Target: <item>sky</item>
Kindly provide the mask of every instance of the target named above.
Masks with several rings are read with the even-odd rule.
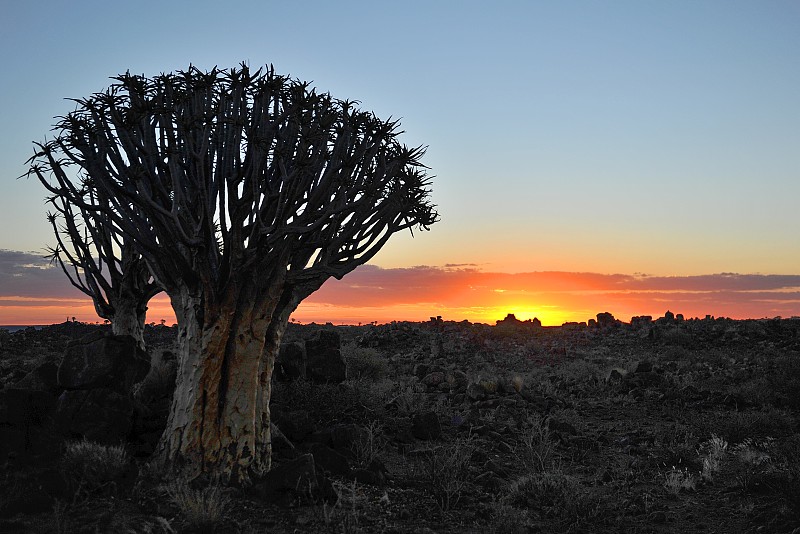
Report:
[[[313,294],[294,315],[298,321],[363,322],[429,318],[492,322],[508,313],[550,324],[587,319],[604,310],[624,320],[636,315],[661,316],[667,309],[688,316],[770,317],[800,315],[800,62],[800,3],[789,1],[473,1],[252,1],[145,1],[141,2],[45,1],[4,3],[0,25],[0,94],[3,104],[0,141],[0,324],[44,324],[75,316],[80,320],[97,321],[90,302],[40,257],[54,239],[45,218],[44,192],[38,181],[22,178],[35,141],[47,139],[56,117],[74,109],[69,101],[105,89],[111,77],[126,71],[150,75],[181,69],[273,64],[278,72],[306,80],[335,97],[356,100],[382,118],[400,118],[403,143],[429,147],[423,160],[434,176],[432,198],[442,218],[430,231],[397,234],[369,264]],[[166,299],[151,303],[151,320],[171,319]]]

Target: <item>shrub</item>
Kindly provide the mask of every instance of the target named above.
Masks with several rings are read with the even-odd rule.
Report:
[[[82,493],[90,493],[111,487],[115,487],[117,482],[125,473],[130,463],[129,458],[123,446],[108,446],[85,440],[68,442],[61,460],[60,468],[65,480],[74,493],[76,497]]]
[[[474,438],[471,436],[467,438],[460,438],[449,444],[425,451],[417,464],[417,468],[428,490],[434,498],[441,511],[447,511],[456,506],[467,484],[469,477],[469,466],[470,460],[475,450]]]
[[[385,358],[374,348],[361,347],[352,342],[342,346],[341,351],[347,365],[348,377],[372,380],[379,380],[385,377],[388,371],[388,364]]]
[[[394,402],[400,415],[412,415],[425,410],[428,402],[428,399],[423,385],[418,383],[412,383],[410,384],[400,385],[396,396]]]
[[[771,436],[779,436],[786,435],[794,425],[792,419],[778,409],[769,409],[764,411],[736,412],[725,418],[719,433],[723,437],[731,444],[739,443],[748,438],[756,439]]]
[[[548,521],[548,527],[550,531],[572,531],[576,526],[586,522],[598,513],[599,505],[599,500],[595,499],[575,478],[560,471],[547,471],[521,477],[509,485],[505,499],[508,503],[522,507],[530,510]]]
[[[712,481],[715,473],[719,471],[720,467],[720,463],[724,456],[728,448],[728,444],[725,440],[712,433],[712,438],[707,442],[700,446],[701,452],[705,452],[705,456],[703,459],[702,478],[708,481]]]
[[[522,464],[528,469],[535,473],[540,473],[548,470],[552,466],[555,454],[556,443],[552,438],[547,419],[543,419],[538,414],[534,414],[531,419],[531,426],[522,433],[519,445],[516,450],[517,455]]]
[[[359,466],[366,467],[381,454],[383,449],[382,430],[381,424],[377,421],[371,421],[363,427],[365,431],[353,444],[352,448],[356,461]]]
[[[230,498],[224,494],[221,487],[217,485],[211,485],[198,489],[193,488],[183,481],[175,481],[163,487],[175,506],[179,509],[186,525],[186,529],[195,532],[205,532],[212,533],[217,531],[217,526],[222,522],[225,510],[230,502]]]
[[[673,467],[670,471],[665,474],[664,486],[671,494],[676,495],[682,491],[694,491],[696,488],[696,481],[694,475],[690,473],[687,468],[681,469]]]
[[[530,531],[528,514],[523,510],[502,503],[495,500],[490,506],[492,519],[490,532],[500,534],[525,534]]]
[[[141,402],[149,402],[164,397],[171,397],[174,391],[177,373],[177,363],[173,360],[165,360],[163,354],[154,356],[151,360],[151,366],[149,372],[142,381],[134,386],[133,391],[134,397]]]

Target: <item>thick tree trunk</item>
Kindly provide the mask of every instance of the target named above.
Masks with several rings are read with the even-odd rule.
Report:
[[[217,307],[222,313],[210,313],[199,292],[184,291],[172,297],[179,325],[178,368],[177,384],[170,415],[158,451],[161,460],[170,469],[190,478],[205,472],[225,482],[246,483],[253,474],[261,474],[270,468],[270,439],[269,386],[274,360],[285,326],[274,323],[289,314],[275,311],[280,303],[280,298],[266,299],[254,292],[231,295]],[[265,340],[270,350],[265,351]]]
[[[110,319],[112,326],[112,333],[115,335],[130,335],[136,340],[137,344],[142,350],[146,350],[144,339],[144,329],[147,307],[134,301],[130,302],[120,300],[113,303],[114,315]]]

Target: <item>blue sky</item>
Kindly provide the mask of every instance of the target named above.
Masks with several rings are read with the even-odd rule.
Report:
[[[397,236],[372,262],[386,268],[469,263],[494,272],[560,271],[665,275],[699,275],[722,272],[788,274],[800,272],[800,52],[800,3],[792,1],[570,1],[240,2],[177,1],[173,2],[10,2],[3,5],[0,38],[3,113],[0,170],[2,178],[0,248],[36,252],[52,241],[44,216],[43,191],[36,181],[18,180],[34,141],[45,138],[56,116],[72,110],[66,97],[80,97],[106,88],[110,77],[127,70],[150,75],[194,65],[203,68],[273,63],[278,71],[306,80],[340,98],[356,99],[382,117],[401,117],[407,145],[429,145],[425,160],[435,176],[433,196],[443,219],[428,233]]]

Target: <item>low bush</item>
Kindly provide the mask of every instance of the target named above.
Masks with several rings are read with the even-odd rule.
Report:
[[[179,510],[185,524],[185,530],[200,533],[210,533],[217,532],[217,527],[222,523],[225,511],[230,503],[230,499],[218,485],[211,485],[197,489],[191,487],[188,483],[181,481],[174,481],[163,487],[172,502]]]
[[[469,467],[470,460],[475,450],[474,438],[471,436],[466,438],[460,438],[451,443],[431,449],[422,454],[417,463],[417,470],[427,489],[434,498],[441,511],[448,511],[457,505],[470,478]]]
[[[361,347],[354,343],[349,343],[342,346],[341,351],[347,365],[348,378],[375,380],[379,380],[385,377],[388,371],[388,362],[376,349],[367,347]]]
[[[510,484],[505,499],[507,503],[529,510],[541,520],[546,521],[551,532],[563,532],[574,531],[593,517],[599,511],[599,502],[574,476],[555,470],[523,476]]]
[[[61,460],[60,467],[65,480],[76,497],[82,495],[111,489],[115,491],[118,483],[127,471],[130,465],[130,459],[123,446],[108,446],[85,440],[68,442]]]

